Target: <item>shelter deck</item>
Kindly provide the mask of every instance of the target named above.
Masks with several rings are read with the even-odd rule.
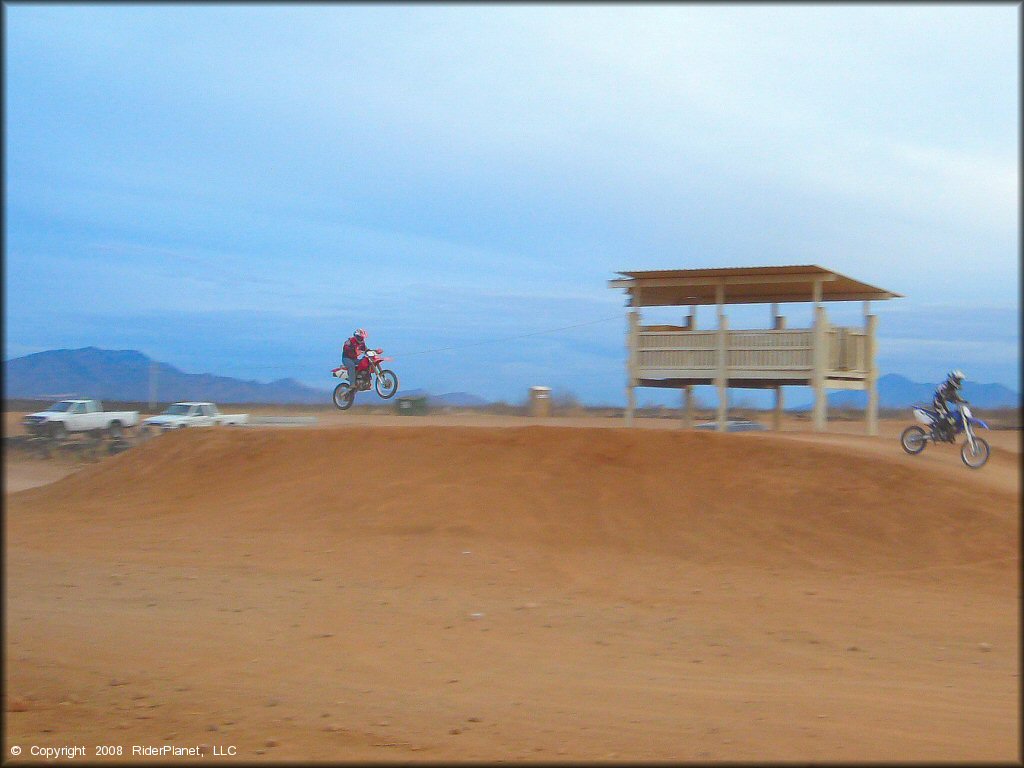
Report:
[[[860,389],[868,392],[867,433],[877,434],[876,316],[869,314],[869,301],[896,298],[898,294],[814,265],[619,272],[624,278],[609,281],[609,288],[626,289],[628,307],[627,358],[627,423],[631,423],[637,386],[682,389],[687,420],[692,423],[692,385],[715,385],[719,391],[717,419],[719,430],[727,428],[727,388],[775,389],[777,423],[783,407],[781,386],[811,386],[814,390],[814,426],[819,432],[826,428],[826,389]],[[772,328],[763,330],[730,330],[723,308],[728,304],[771,303]],[[864,326],[859,328],[830,325],[822,301],[864,301]],[[651,306],[688,306],[692,309],[683,326],[641,325],[639,308]],[[778,314],[779,303],[813,302],[814,320],[811,328],[786,329],[785,318]],[[708,330],[695,328],[696,306],[709,304],[717,306],[717,328]]]

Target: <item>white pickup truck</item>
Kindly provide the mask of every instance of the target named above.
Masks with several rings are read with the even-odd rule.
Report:
[[[22,423],[30,434],[37,436],[49,436],[60,440],[72,433],[82,433],[107,434],[114,438],[120,438],[123,434],[124,429],[136,426],[139,420],[139,411],[104,412],[101,402],[89,399],[77,400],[58,401],[43,411],[24,416]]]
[[[224,425],[240,425],[248,422],[248,414],[221,414],[215,404],[210,402],[181,402],[170,405],[162,414],[148,418],[143,422],[144,426],[167,430],[189,427],[208,427]]]

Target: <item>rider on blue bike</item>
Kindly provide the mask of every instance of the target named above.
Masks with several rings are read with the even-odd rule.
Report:
[[[960,369],[955,369],[948,374],[946,378],[938,387],[933,397],[933,405],[938,416],[936,427],[937,435],[942,439],[952,442],[955,434],[955,418],[947,405],[947,401],[958,404],[967,402],[961,395],[962,384],[965,379],[964,373]]]

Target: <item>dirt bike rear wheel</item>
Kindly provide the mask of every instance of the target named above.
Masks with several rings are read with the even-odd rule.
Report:
[[[375,388],[378,395],[383,399],[389,399],[396,393],[399,385],[398,376],[392,371],[384,368],[378,375],[375,384]]]
[[[990,453],[990,448],[986,440],[975,436],[974,441],[975,445],[975,449],[972,453],[970,441],[965,441],[961,450],[961,457],[964,464],[968,467],[973,469],[977,469],[983,466],[988,460]]]
[[[908,454],[915,455],[921,453],[926,446],[926,437],[924,429],[918,426],[911,426],[904,430],[900,439],[902,447]]]
[[[333,395],[333,401],[336,407],[341,410],[346,410],[350,408],[354,402],[355,392],[347,383],[341,383],[336,386]]]

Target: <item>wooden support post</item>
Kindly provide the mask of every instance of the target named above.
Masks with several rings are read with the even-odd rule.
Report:
[[[681,388],[680,421],[680,427],[690,429],[694,427],[693,412],[693,395],[692,386],[686,385]],[[695,322],[695,312],[696,306],[691,307],[691,314],[683,319],[683,328],[688,331],[694,330]]]
[[[865,353],[867,370],[865,384],[868,393],[865,417],[867,434],[874,436],[879,435],[878,420],[878,397],[877,386],[878,370],[876,364],[876,336],[877,316],[871,315],[866,317],[866,348]]]
[[[718,340],[718,360],[716,380],[718,395],[717,418],[717,431],[726,431],[728,415],[728,389],[727,352],[727,320],[722,317],[722,324],[719,329]]]
[[[784,406],[784,395],[780,384],[775,387],[775,405],[773,415],[773,429],[780,432]],[[775,330],[784,330],[786,327],[786,318],[779,314],[779,308],[778,304],[772,303],[772,328]]]
[[[632,426],[635,408],[635,388],[637,384],[637,377],[639,312],[635,311],[628,312],[627,345],[627,404],[625,414],[625,420],[626,426]]]
[[[776,330],[784,330],[786,327],[786,318],[780,315],[777,303],[773,304],[772,317],[772,328]]]
[[[716,383],[718,392],[717,425],[718,431],[726,431],[727,427],[728,397],[728,348],[728,322],[724,312],[724,284],[718,284],[716,288],[716,300],[718,320],[718,328],[716,344],[717,358]]]
[[[827,322],[824,306],[816,305],[814,312],[813,341],[813,359],[814,363],[812,379],[812,384],[814,389],[813,428],[815,432],[822,432],[826,430],[827,424],[827,405],[825,384],[826,370],[828,363],[827,334],[826,336]]]

